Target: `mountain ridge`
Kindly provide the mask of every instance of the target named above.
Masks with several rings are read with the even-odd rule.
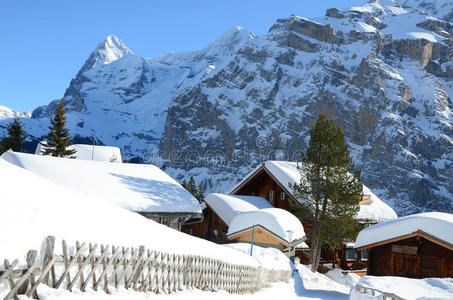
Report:
[[[179,181],[192,175],[209,191],[225,192],[264,159],[299,160],[298,151],[305,149],[309,138],[308,133],[318,113],[322,112],[342,126],[357,165],[362,168],[364,183],[401,214],[430,210],[453,211],[453,119],[451,97],[453,89],[453,26],[443,14],[450,2],[380,0],[345,9],[328,9],[324,17],[310,19],[294,16],[278,19],[265,35],[256,36],[241,27],[232,27],[203,50],[180,53],[169,53],[154,59],[138,57],[117,38],[111,35],[95,49],[66,90],[63,101],[68,111],[68,125],[77,138],[95,137],[102,143],[121,147],[126,159],[140,158],[158,164]],[[48,119],[57,105],[54,100],[48,105],[35,109],[31,118],[23,118],[33,137],[39,140],[46,130]],[[111,51],[101,51],[107,43]]]

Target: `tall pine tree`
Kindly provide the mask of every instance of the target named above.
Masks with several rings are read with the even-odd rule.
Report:
[[[49,155],[59,157],[65,157],[70,156],[76,153],[76,150],[67,148],[72,145],[69,129],[65,128],[66,122],[65,112],[62,99],[59,103],[54,117],[50,119],[49,132],[47,136],[47,143],[43,147],[44,150],[43,155]]]
[[[10,149],[17,152],[20,152],[25,141],[28,135],[23,128],[21,124],[16,117],[12,122],[7,125],[6,128],[8,135],[3,137],[0,143],[0,154],[9,150]]]
[[[336,125],[332,120],[328,120],[321,114],[312,130],[308,149],[302,157],[302,163],[298,168],[301,175],[301,181],[293,186],[295,196],[299,201],[292,203],[299,218],[310,221],[314,224],[311,239],[311,246],[312,254],[310,262],[312,272],[316,271],[319,264],[322,245],[326,244],[334,248],[346,240],[354,239],[357,233],[357,224],[353,218],[359,210],[359,203],[362,197],[363,188],[360,178],[360,171],[356,171],[341,127]]]

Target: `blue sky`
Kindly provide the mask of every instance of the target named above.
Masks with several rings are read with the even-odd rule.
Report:
[[[367,0],[280,0],[276,1],[264,0],[133,0],[124,1],[90,0],[64,0],[44,1],[0,0],[0,104],[19,111],[31,110],[63,96],[65,90],[92,50],[109,34],[116,34],[137,55],[147,57],[157,57],[169,51],[199,50],[217,38],[222,32],[235,25],[242,26],[257,35],[265,34],[277,18],[287,17],[293,14],[309,18],[324,15],[326,9],[332,7],[343,7],[362,4]]]

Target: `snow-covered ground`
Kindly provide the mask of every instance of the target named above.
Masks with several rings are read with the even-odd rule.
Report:
[[[437,278],[415,279],[400,277],[384,276],[380,277],[370,276],[364,276],[360,279],[359,284],[382,292],[393,293],[405,299],[453,299],[453,278]],[[382,299],[382,294],[378,293],[374,296],[362,294],[356,290],[352,289],[350,298],[351,300]]]
[[[123,289],[115,290],[112,294],[108,295],[102,292],[89,291],[85,293],[78,292],[72,293],[62,290],[56,290],[44,286],[39,289],[38,293],[40,300],[66,299],[71,300],[87,300],[91,299],[98,300],[117,300],[128,299],[133,300],[162,299],[185,299],[189,300],[194,299],[214,299],[218,300],[243,299],[299,299],[303,300],[308,299],[313,299],[340,300],[349,298],[349,288],[328,278],[321,274],[317,273],[313,274],[306,266],[300,265],[296,265],[298,272],[295,272],[293,278],[288,282],[270,283],[263,289],[253,294],[240,295],[236,294],[230,294],[224,291],[214,292],[209,292],[198,290],[192,290],[188,289],[177,293],[168,295],[162,294],[158,295],[151,293],[139,293]],[[21,300],[29,299],[24,297]],[[286,263],[290,263],[287,259]]]
[[[0,261],[19,259],[21,264],[25,266],[25,258],[27,251],[33,249],[40,250],[47,235],[57,236],[55,253],[61,253],[61,239],[65,239],[69,245],[74,246],[76,240],[83,242],[90,242],[129,247],[138,247],[143,244],[147,249],[177,254],[189,254],[215,258],[237,264],[256,266],[260,265],[256,260],[233,249],[221,246],[211,242],[182,233],[160,224],[101,199],[93,195],[86,194],[55,183],[49,180],[8,162],[0,158]],[[75,250],[71,247],[69,251]]]

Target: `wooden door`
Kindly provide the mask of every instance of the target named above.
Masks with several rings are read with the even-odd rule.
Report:
[[[393,275],[398,276],[412,278],[419,278],[419,259],[416,255],[398,254],[395,253],[393,256]]]

